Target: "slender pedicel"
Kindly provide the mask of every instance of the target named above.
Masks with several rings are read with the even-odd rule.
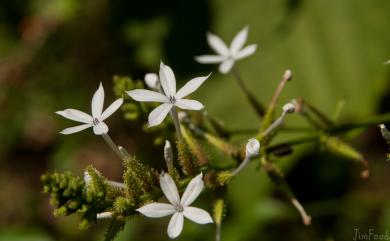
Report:
[[[106,133],[101,135],[106,142],[109,146],[122,160],[126,159],[126,158],[119,149],[118,147],[113,141],[110,136]]]
[[[237,67],[235,66],[233,67],[232,68],[232,72],[235,78],[234,78],[242,91],[244,93],[252,107],[260,117],[264,116],[265,112],[265,111],[264,107],[260,104],[249,90],[242,79]]]
[[[236,176],[239,172],[241,172],[250,161],[250,160],[254,158],[258,155],[260,147],[260,144],[258,140],[254,138],[250,139],[249,139],[246,145],[246,153],[244,161],[242,162],[241,163],[237,169],[232,172],[232,176]]]
[[[296,106],[295,104],[295,100],[292,100],[292,101],[283,106],[283,111],[280,117],[277,119],[264,131],[263,136],[265,136],[269,135],[272,131],[281,126],[286,115],[287,114],[294,113],[295,111]]]
[[[183,137],[181,131],[179,117],[178,115],[175,107],[172,107],[171,111],[170,109],[170,114],[173,120],[176,132],[179,142],[183,142]]]
[[[300,214],[302,218],[302,222],[307,226],[311,224],[311,216],[308,215],[303,207],[300,203],[296,198],[293,198],[290,200],[293,206],[297,209]]]

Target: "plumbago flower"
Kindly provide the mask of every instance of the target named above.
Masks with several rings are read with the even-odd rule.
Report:
[[[202,173],[192,179],[186,188],[180,200],[180,197],[176,185],[171,177],[166,173],[162,173],[160,176],[160,186],[165,196],[170,203],[150,203],[136,210],[147,217],[156,218],[172,215],[172,217],[169,223],[167,231],[168,235],[171,239],[175,238],[179,236],[183,228],[184,217],[185,217],[196,223],[201,224],[214,223],[209,213],[202,209],[190,206],[200,194],[204,186],[202,178]]]
[[[199,110],[205,107],[198,101],[194,100],[184,99],[183,98],[188,95],[195,91],[210,75],[202,77],[198,77],[191,80],[184,85],[181,89],[176,92],[176,80],[174,74],[172,70],[169,66],[165,65],[161,62],[160,67],[159,74],[159,78],[164,94],[154,91],[142,89],[138,89],[125,92],[136,101],[147,102],[160,102],[164,103],[157,107],[150,113],[148,118],[149,126],[155,126],[160,124],[164,119],[170,110],[176,106],[183,109],[194,110]]]
[[[211,64],[220,63],[219,67],[219,71],[224,74],[228,73],[232,68],[235,62],[236,61],[249,56],[255,52],[257,48],[257,44],[252,44],[243,48],[248,36],[248,27],[246,27],[238,33],[234,38],[231,43],[229,48],[218,36],[211,33],[207,33],[207,40],[210,46],[218,55],[206,55],[195,57],[195,60],[200,63],[207,64]]]
[[[93,126],[93,130],[96,135],[102,135],[108,133],[108,127],[103,121],[110,116],[121,106],[123,102],[122,98],[115,100],[103,113],[104,97],[104,90],[101,82],[100,85],[96,92],[94,93],[91,104],[92,116],[84,112],[74,109],[67,109],[60,111],[54,112],[68,119],[80,122],[85,124],[77,126],[64,129],[59,133],[64,134],[70,134],[78,132]]]

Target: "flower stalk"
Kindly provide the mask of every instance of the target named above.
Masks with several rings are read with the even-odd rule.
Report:
[[[245,84],[241,76],[237,67],[238,66],[234,66],[232,69],[232,73],[236,82],[242,91],[245,95],[248,101],[251,105],[254,110],[258,115],[259,117],[263,117],[265,113],[265,109],[249,90]]]

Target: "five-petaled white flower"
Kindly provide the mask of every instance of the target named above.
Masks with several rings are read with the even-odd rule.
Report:
[[[208,212],[202,209],[190,206],[201,192],[204,186],[201,173],[192,179],[186,188],[181,198],[181,200],[175,183],[168,173],[162,173],[160,176],[160,185],[163,192],[170,204],[164,203],[150,203],[136,210],[148,217],[155,218],[173,215],[169,223],[167,231],[168,235],[171,239],[175,238],[179,236],[183,228],[184,217],[185,217],[196,223],[203,224],[212,223],[213,221]]]
[[[248,27],[246,27],[238,33],[234,38],[231,43],[230,48],[217,36],[211,33],[207,33],[207,40],[210,47],[219,55],[204,55],[195,57],[196,61],[200,63],[209,64],[220,63],[219,67],[219,71],[224,74],[228,73],[232,68],[235,62],[236,61],[251,55],[255,52],[257,48],[257,44],[252,44],[243,48],[248,36]]]
[[[84,112],[74,109],[66,109],[62,111],[57,111],[56,113],[68,119],[80,122],[85,124],[77,126],[64,129],[59,133],[64,134],[70,134],[78,132],[93,126],[93,130],[96,135],[100,135],[108,133],[108,127],[103,121],[111,115],[121,106],[123,102],[122,98],[118,99],[114,102],[103,112],[104,98],[104,90],[100,82],[100,86],[94,94],[91,105],[92,112],[92,116]]]
[[[203,108],[203,104],[195,100],[183,99],[186,96],[190,94],[196,90],[209,76],[199,77],[193,79],[188,82],[180,89],[176,93],[176,80],[174,74],[172,70],[169,66],[165,65],[161,62],[160,67],[159,74],[159,78],[164,94],[157,92],[149,90],[139,89],[128,91],[127,90],[127,94],[135,100],[145,102],[161,102],[164,103],[154,109],[149,115],[148,121],[150,126],[155,126],[160,124],[164,119],[170,110],[176,106],[183,109],[194,110],[199,110]]]

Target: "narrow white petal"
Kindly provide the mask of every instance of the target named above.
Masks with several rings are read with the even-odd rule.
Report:
[[[182,231],[183,227],[183,223],[184,219],[183,217],[183,213],[179,212],[176,212],[172,217],[169,223],[167,231],[169,238],[173,239],[178,237]]]
[[[220,72],[224,74],[228,73],[230,71],[234,64],[234,60],[233,59],[229,59],[225,61],[221,64],[220,63],[219,70]]]
[[[195,57],[195,60],[200,63],[207,64],[219,63],[223,61],[226,57],[217,55],[201,55],[203,56],[199,56]]]
[[[207,40],[211,48],[220,55],[222,56],[226,56],[229,54],[229,50],[225,43],[221,40],[218,36],[211,33],[207,33]]]
[[[170,204],[160,203],[151,203],[135,210],[137,211],[144,215],[148,217],[155,218],[163,217],[165,216],[172,215],[176,211],[174,206]]]
[[[232,54],[236,54],[244,45],[247,39],[248,33],[248,27],[246,27],[240,31],[234,38],[230,46],[230,50]]]
[[[160,176],[160,186],[165,196],[169,201],[172,204],[176,206],[177,205],[180,203],[180,199],[178,191],[176,185],[174,181],[170,176],[170,175],[166,173],[162,173]]]
[[[203,84],[203,83],[211,74],[211,73],[207,76],[199,77],[192,79],[185,84],[176,94],[175,97],[178,99],[180,99],[192,93],[199,88],[199,86]]]
[[[74,109],[64,109],[66,110],[54,112],[68,119],[84,123],[91,123],[93,120],[92,116],[81,111]]]
[[[157,107],[150,113],[148,118],[149,126],[150,127],[158,125],[162,122],[168,113],[171,109],[173,105],[169,103],[164,103]]]
[[[146,102],[166,102],[168,101],[167,97],[160,93],[154,91],[141,89],[135,89],[137,90],[126,91],[127,94],[135,100],[137,101]]]
[[[97,125],[93,126],[93,128],[94,134],[99,135],[106,134],[108,131],[109,130],[108,127],[105,123],[101,121]]]
[[[194,207],[185,207],[183,213],[185,217],[196,223],[201,224],[213,223],[213,222],[212,218],[208,212],[202,209]]]
[[[162,61],[160,64],[160,68],[159,72],[160,82],[167,97],[168,96],[173,96],[176,92],[176,80],[173,72],[171,68],[163,63]]]
[[[95,118],[100,118],[103,110],[104,100],[104,90],[101,82],[99,86],[99,87],[93,96],[91,106],[92,112],[92,116]]]
[[[120,107],[123,103],[123,99],[121,98],[115,101],[102,113],[101,120],[104,120],[114,113],[116,110],[120,108]]]
[[[247,57],[253,54],[256,50],[257,49],[257,45],[255,44],[251,44],[253,45],[249,45],[237,53],[237,54],[233,57],[237,60]]]
[[[59,133],[64,134],[66,135],[75,133],[83,130],[88,128],[92,126],[92,124],[85,124],[81,125],[73,127],[67,128],[63,130]]]
[[[199,195],[203,189],[204,186],[202,173],[192,179],[186,188],[184,194],[183,194],[181,199],[180,204],[184,207],[191,205],[194,201]]]
[[[195,110],[200,110],[204,108],[203,104],[198,101],[194,100],[184,99],[178,99],[175,104],[178,107],[182,109]]]
[[[146,86],[151,89],[157,89],[158,83],[158,75],[154,73],[147,73],[144,78]]]

